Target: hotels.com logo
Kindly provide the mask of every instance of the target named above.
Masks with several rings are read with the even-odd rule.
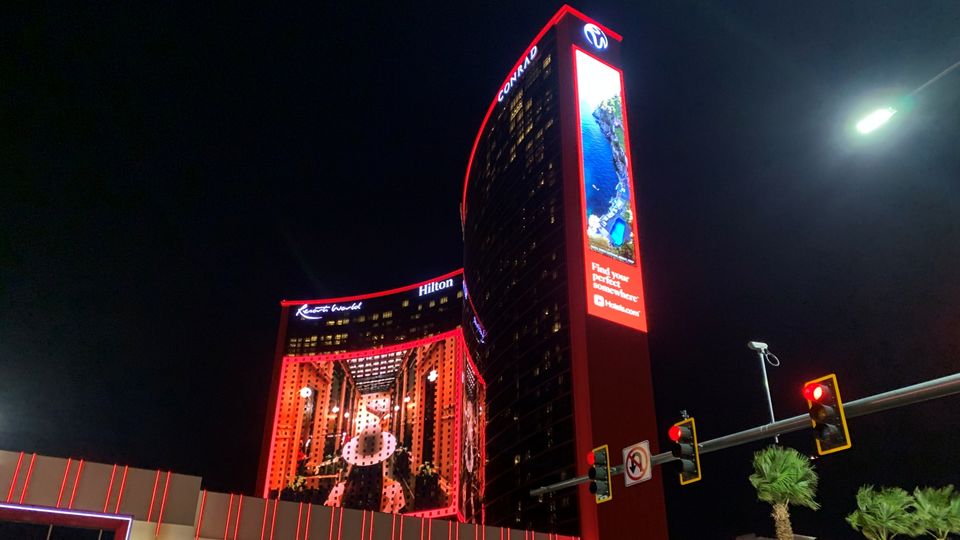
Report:
[[[590,23],[584,25],[583,30],[584,35],[593,47],[599,50],[603,50],[607,48],[609,44],[609,40],[605,34],[597,25]]]

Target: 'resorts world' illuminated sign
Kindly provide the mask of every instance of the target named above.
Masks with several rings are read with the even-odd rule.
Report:
[[[637,238],[637,229],[622,74],[620,70],[574,46],[574,59],[581,189],[583,196],[581,201],[588,314],[643,331],[647,329]],[[593,36],[595,46],[600,36]]]
[[[308,304],[304,304],[297,309],[295,315],[304,320],[318,320],[322,319],[324,315],[331,313],[347,311],[356,311],[362,309],[362,302],[355,302],[348,304],[332,304],[312,306]]]

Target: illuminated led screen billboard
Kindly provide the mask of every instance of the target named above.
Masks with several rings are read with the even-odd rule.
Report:
[[[455,516],[461,521],[480,521],[482,511],[485,386],[465,349],[460,329],[395,346],[348,353],[284,357],[267,470],[266,495],[288,500],[428,517]]]
[[[581,188],[583,195],[581,202],[584,236],[584,254],[588,313],[595,316],[642,331],[647,330],[639,255],[635,204],[633,190],[627,123],[624,100],[622,71],[574,46],[574,58]]]

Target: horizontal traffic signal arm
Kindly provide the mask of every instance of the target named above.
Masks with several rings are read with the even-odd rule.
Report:
[[[954,395],[960,393],[960,372],[950,375],[848,402],[844,406],[846,417],[851,418],[872,414],[904,406]],[[699,446],[701,454],[717,451],[747,443],[770,438],[777,434],[785,434],[810,428],[810,414],[804,414],[701,442]],[[572,487],[589,481],[588,477],[582,476],[531,490],[530,495],[537,496]],[[670,462],[676,459],[669,451],[652,456],[651,465],[659,465]],[[611,468],[611,474],[623,474],[623,464]]]

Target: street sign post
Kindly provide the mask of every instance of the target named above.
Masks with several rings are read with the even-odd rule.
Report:
[[[649,441],[646,440],[622,449],[623,457],[624,481],[626,486],[630,486],[636,484],[644,482],[652,478],[652,465]]]

